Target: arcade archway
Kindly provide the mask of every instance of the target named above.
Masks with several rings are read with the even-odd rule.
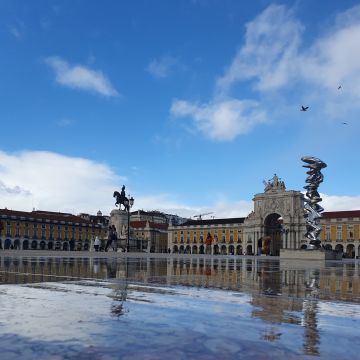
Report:
[[[280,215],[276,213],[272,213],[265,218],[264,225],[265,225],[264,230],[265,236],[263,242],[263,253],[268,255],[272,255],[279,256],[280,252],[280,248],[282,247],[282,220]]]

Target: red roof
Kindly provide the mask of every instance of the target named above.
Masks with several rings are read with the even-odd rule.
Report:
[[[78,216],[72,214],[66,213],[42,211],[31,211],[33,212],[18,211],[6,209],[0,209],[0,216],[5,215],[10,217],[13,216],[17,217],[30,218],[42,220],[58,221],[71,222],[76,223],[91,224],[91,222]]]
[[[329,219],[340,218],[349,218],[360,217],[360,210],[352,210],[348,211],[342,211],[324,212],[321,214],[323,218]]]
[[[168,224],[164,223],[159,223],[149,222],[150,229],[151,228],[153,228],[163,230],[167,230],[168,228]],[[147,223],[147,221],[131,221],[130,224],[132,228],[145,228]]]

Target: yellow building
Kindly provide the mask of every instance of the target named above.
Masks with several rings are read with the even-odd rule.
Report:
[[[360,227],[360,210],[354,210],[350,211],[323,212],[320,223],[322,228],[320,239],[326,248],[344,252],[345,256],[351,258],[358,257],[360,250],[360,235],[359,231]]]
[[[107,228],[99,224],[91,221],[82,217],[66,213],[61,213],[45,211],[37,211],[27,212],[4,209],[0,209],[0,247],[6,249],[20,249],[63,250],[90,250],[91,240],[98,236],[101,240],[106,240]]]
[[[245,218],[229,218],[227,219],[195,220],[190,220],[180,225],[170,225],[168,231],[168,237],[169,247],[173,253],[210,254],[232,254],[243,255],[243,246],[242,225]]]
[[[306,223],[304,217],[304,196],[300,191],[286,190],[285,183],[278,178],[275,174],[272,180],[267,181],[263,192],[253,195],[254,209],[246,218],[238,218],[203,220],[194,221],[190,220],[181,225],[169,226],[168,246],[173,253],[210,254],[216,254],[279,255],[281,249],[300,249],[309,242],[305,237],[306,229]],[[359,256],[360,248],[360,210],[347,211],[324,212],[320,221],[322,228],[320,238],[322,245],[328,249],[336,250],[343,253],[345,257],[353,258]]]

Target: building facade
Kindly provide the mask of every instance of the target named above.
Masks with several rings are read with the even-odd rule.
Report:
[[[190,221],[180,225],[173,225],[169,227],[168,236],[169,247],[174,253],[215,254],[279,255],[281,249],[299,249],[307,243],[305,236],[306,226],[303,207],[304,201],[304,196],[300,191],[286,190],[285,183],[278,178],[276,173],[272,179],[264,183],[265,187],[263,192],[255,195],[253,199],[255,209],[245,218],[221,219]],[[322,229],[320,236],[323,245],[328,249],[342,251],[347,258],[359,257],[360,247],[359,231],[360,223],[360,209],[352,211],[323,212],[320,222]]]
[[[150,211],[138,210],[131,213],[130,222],[130,228],[131,238],[134,239],[133,243],[136,244],[137,250],[154,253],[166,253],[168,250],[168,223],[172,216],[158,211]]]
[[[25,250],[29,249],[52,250],[90,250],[92,241],[97,236],[105,242],[107,235],[107,228],[98,223],[91,221],[82,217],[66,213],[61,213],[45,211],[35,211],[29,212],[0,209],[0,246],[4,249],[18,249]]]

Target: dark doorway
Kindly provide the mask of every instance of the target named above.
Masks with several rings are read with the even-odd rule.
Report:
[[[282,222],[281,215],[273,213],[266,217],[264,225],[265,225],[265,236],[263,239],[263,252],[267,255],[272,255],[279,256],[280,252],[280,248],[282,247]]]

